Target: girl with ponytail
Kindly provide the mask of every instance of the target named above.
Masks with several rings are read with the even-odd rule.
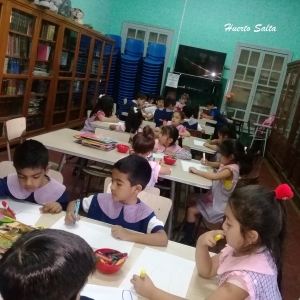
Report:
[[[144,157],[147,159],[149,156],[153,151],[155,143],[155,135],[153,131],[150,126],[149,127],[148,125],[144,127],[142,132],[137,133],[133,138],[132,145],[132,149],[134,154],[137,155]],[[165,166],[161,166],[160,162],[156,161],[149,160],[149,163],[152,169],[152,175],[150,180],[147,186],[154,186],[158,179],[158,175],[161,174],[166,175],[170,175],[171,173],[171,169]]]

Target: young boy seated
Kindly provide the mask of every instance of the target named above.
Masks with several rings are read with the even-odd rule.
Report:
[[[139,200],[137,196],[147,185],[151,178],[152,170],[147,160],[141,156],[131,155],[120,160],[114,164],[112,172],[112,177],[111,194],[96,194],[83,199],[81,205],[84,211],[87,212],[87,217],[93,219],[114,225],[112,228],[112,235],[116,238],[128,241],[140,243],[155,246],[166,246],[168,242],[167,236],[164,230],[164,224],[157,219],[153,211],[145,204]],[[74,215],[75,201],[71,201],[68,207],[65,221],[67,225],[72,225],[74,221],[80,219]],[[129,230],[138,231],[133,232]]]
[[[156,103],[152,104],[148,106],[143,109],[144,113],[146,114],[145,119],[149,121],[153,119],[154,118],[154,114],[157,109],[163,110],[164,108],[164,100],[165,98],[161,95],[160,95],[156,97]]]
[[[156,127],[158,127],[162,126],[164,121],[171,121],[173,114],[174,109],[176,104],[176,99],[175,99],[168,97],[164,102],[164,109],[156,109],[155,113],[154,114],[154,122],[156,123]]]
[[[11,174],[2,179],[0,177],[0,197],[8,197],[13,199],[25,201],[42,205],[41,212],[44,213],[59,213],[63,210],[66,210],[68,203],[68,198],[66,192],[66,186],[47,176],[47,174],[50,168],[48,151],[42,143],[34,140],[27,140],[15,149],[13,159],[13,164],[16,170],[16,173]],[[1,209],[0,212],[11,217],[6,211]]]
[[[217,133],[220,128],[226,125],[227,125],[228,121],[226,119],[215,105],[215,103],[213,99],[206,101],[206,106],[209,112],[209,115],[203,114],[203,117],[207,119],[215,120],[217,122],[215,125],[215,134],[213,135],[217,136]]]
[[[85,297],[80,297],[80,292],[86,283],[89,276],[95,271],[96,259],[92,249],[81,237],[61,230],[45,229],[31,231],[23,234],[12,246],[2,257],[0,267],[0,292],[3,300],[65,300],[88,299]]]
[[[200,131],[204,133],[205,131],[205,126],[201,126],[198,121],[199,107],[198,105],[192,106],[194,105],[185,105],[182,109],[183,112],[185,116],[185,121],[181,124],[188,129],[196,130]]]

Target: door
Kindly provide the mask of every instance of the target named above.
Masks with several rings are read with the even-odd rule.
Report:
[[[285,74],[287,64],[291,59],[292,53],[288,51],[280,50],[252,45],[238,43],[232,65],[230,78],[228,81],[225,93],[231,92],[234,93],[234,98],[228,101],[223,100],[222,111],[226,110],[228,115],[237,118],[244,120],[246,123],[249,119],[252,128],[254,123],[261,123],[271,114],[275,113],[277,108],[279,98]]]
[[[162,44],[166,46],[166,54],[162,82],[163,83],[165,79],[166,72],[168,65],[169,57],[172,45],[174,31],[170,29],[143,24],[136,23],[132,22],[123,22],[122,31],[122,45],[121,50],[124,54],[125,45],[128,38],[132,38],[144,41],[144,51],[143,56],[145,57],[147,53],[147,48],[149,43],[157,43]],[[163,84],[162,87],[163,89]]]

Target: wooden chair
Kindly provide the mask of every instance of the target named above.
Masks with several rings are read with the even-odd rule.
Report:
[[[128,143],[130,138],[130,134],[126,132],[118,131],[114,131],[101,128],[96,128],[95,133],[97,135],[103,136],[105,137],[109,137],[119,142],[121,142]]]
[[[12,161],[3,161],[1,162],[0,163],[0,178],[3,178],[9,175],[10,174],[16,173],[16,169],[14,168],[13,163]],[[55,179],[57,181],[62,184],[63,182],[63,177],[61,173],[57,171],[50,169],[47,175],[51,178]]]
[[[160,196],[156,194],[150,193],[149,190],[154,191],[155,191],[155,188],[152,188],[147,191],[145,190],[139,193],[138,196],[140,200],[153,210],[158,219],[164,223],[165,224],[169,214],[170,208],[171,210],[172,203],[171,199]],[[107,178],[105,186],[105,191],[110,193],[111,179],[112,178]]]

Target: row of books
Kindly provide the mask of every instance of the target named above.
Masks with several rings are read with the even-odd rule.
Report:
[[[38,44],[37,59],[44,60],[48,61],[51,50],[52,49],[51,46],[49,46],[42,44]]]
[[[2,80],[1,95],[24,95],[25,89],[25,80],[13,79],[4,79]]]
[[[45,24],[43,25],[42,26],[41,35],[41,39],[50,40],[50,41],[54,41],[55,33],[55,29],[56,29],[54,25]]]
[[[12,10],[10,21],[10,30],[16,31],[22,33],[29,35],[31,35],[33,34],[34,26],[34,19],[31,17],[17,10]]]
[[[21,114],[23,106],[23,98],[19,97],[21,98],[0,98],[0,117],[4,117]]]
[[[30,57],[31,47],[31,39],[27,38],[28,37],[21,36],[14,34],[9,34],[8,39],[6,54],[9,55],[18,56],[26,58]]]
[[[6,57],[4,62],[3,73],[16,74],[28,74],[29,63],[28,61],[24,61],[21,59],[8,58]]]

